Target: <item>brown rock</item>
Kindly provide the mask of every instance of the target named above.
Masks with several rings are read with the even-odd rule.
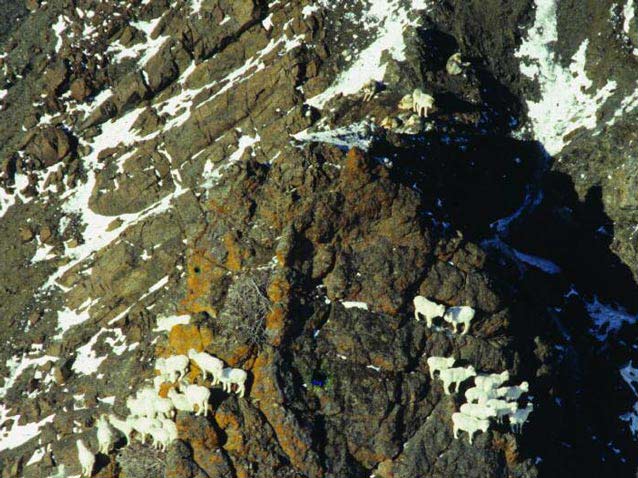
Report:
[[[30,241],[34,238],[34,234],[32,229],[28,226],[24,226],[19,228],[19,236],[22,242],[25,243]]]
[[[78,101],[82,101],[86,99],[90,95],[92,91],[86,80],[83,78],[78,78],[72,82],[70,89],[71,95],[74,99]]]
[[[43,243],[47,243],[52,237],[52,232],[50,227],[48,226],[43,226],[42,228],[41,226],[39,233],[40,241]]]
[[[48,127],[37,133],[27,147],[27,151],[35,157],[43,162],[45,167],[51,166],[67,157],[71,150],[71,146],[68,136],[62,129],[54,127]]]

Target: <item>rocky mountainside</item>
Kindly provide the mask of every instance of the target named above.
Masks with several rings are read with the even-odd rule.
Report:
[[[129,0],[0,0],[0,350],[0,477],[69,478],[82,474],[75,442],[80,438],[97,453],[96,423],[101,414],[128,416],[127,400],[154,379],[156,359],[202,350],[249,374],[244,397],[201,380],[195,367],[187,377],[211,389],[209,415],[178,412],[175,420],[179,436],[164,452],[134,437],[129,445],[121,436],[109,452],[97,454],[93,477],[256,478],[570,477],[635,476],[638,461],[638,6],[633,0]],[[509,372],[509,384],[530,383],[518,406],[534,407],[520,434],[508,418],[469,438],[463,429],[455,440],[452,417],[465,401],[466,383],[450,394],[427,362],[432,356],[449,357],[481,374]],[[413,300],[418,294],[446,306],[470,306],[477,312],[467,333],[455,333],[444,321],[415,320]],[[405,110],[405,97],[419,88],[435,100],[424,118]],[[462,54],[458,72],[448,67],[453,54]],[[173,320],[182,323],[164,331],[157,324]]]

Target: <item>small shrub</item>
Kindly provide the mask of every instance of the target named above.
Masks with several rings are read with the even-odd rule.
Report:
[[[116,460],[121,470],[121,475],[130,478],[155,478],[164,476],[166,466],[165,453],[159,451],[151,447],[132,442],[129,446],[121,449],[117,455]]]
[[[220,316],[219,326],[224,335],[234,337],[240,342],[252,345],[262,345],[266,339],[265,319],[270,309],[270,302],[267,296],[266,290],[268,283],[269,275],[268,271],[254,271],[237,276],[228,289],[224,307]]]

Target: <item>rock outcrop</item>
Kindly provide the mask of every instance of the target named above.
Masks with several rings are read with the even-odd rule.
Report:
[[[155,358],[203,350],[250,374],[244,398],[212,387],[209,416],[177,413],[178,437],[164,453],[134,439],[97,458],[94,477],[258,478],[629,476],[636,471],[638,300],[638,155],[636,145],[638,23],[633,2],[585,4],[556,0],[516,1],[419,0],[363,1],[164,0],[102,1],[0,2],[6,14],[0,21],[0,239],[0,477],[71,477],[80,473],[75,444],[80,437],[96,451],[95,422],[103,412],[126,416],[126,398],[153,378]],[[484,374],[509,371],[512,384],[528,381],[533,412],[520,435],[496,420],[486,432],[454,439],[451,415],[460,409],[468,383],[449,395],[427,365],[430,356],[452,357]],[[447,306],[467,305],[477,310],[468,335],[455,334],[439,319],[432,328],[414,318],[412,299],[418,294]],[[434,108],[423,119],[399,104],[418,87],[435,98]],[[191,320],[166,332],[155,330],[158,316],[187,315]],[[449,75],[445,63],[458,51],[465,62],[461,74]],[[371,79],[376,81],[373,98],[363,97]],[[201,382],[198,368],[192,367],[187,379]]]

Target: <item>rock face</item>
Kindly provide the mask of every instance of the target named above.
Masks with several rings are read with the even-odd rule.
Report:
[[[638,13],[633,2],[394,0],[388,2],[220,0],[50,1],[3,2],[0,23],[0,252],[0,477],[69,477],[80,473],[75,444],[79,437],[97,451],[96,420],[103,413],[126,416],[126,399],[153,378],[155,358],[203,350],[249,373],[245,397],[212,387],[209,416],[177,413],[178,438],[163,452],[134,438],[128,447],[121,438],[108,455],[97,454],[94,477],[267,478],[630,476],[636,471],[638,267]],[[457,366],[472,366],[479,374],[510,372],[509,386],[527,380],[531,389],[518,404],[535,407],[521,434],[494,420],[469,443],[466,431],[454,439],[451,418],[464,402],[470,379],[451,395],[429,371],[428,357],[456,357]],[[417,294],[447,306],[469,305],[477,312],[466,335],[455,334],[441,318],[431,328],[414,318],[413,299]],[[418,88],[434,97],[434,107],[424,119],[399,103]],[[157,318],[188,315],[190,321],[165,332],[156,330]],[[459,51],[465,63],[460,74],[448,75],[445,64]],[[201,383],[199,368],[192,366],[187,379]]]

